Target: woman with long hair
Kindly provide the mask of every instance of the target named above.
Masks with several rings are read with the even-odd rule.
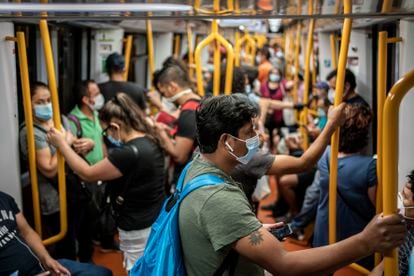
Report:
[[[64,132],[54,129],[49,130],[48,138],[60,150],[68,164],[79,177],[88,182],[93,182],[99,180],[108,181],[108,189],[112,204],[118,213],[117,220],[120,242],[120,248],[124,254],[124,265],[127,270],[131,269],[134,263],[143,253],[152,223],[156,220],[165,198],[164,187],[164,155],[157,135],[149,124],[142,110],[125,93],[118,93],[115,97],[107,102],[101,111],[100,118],[104,136],[115,146],[109,152],[107,157],[94,165],[90,165],[75,153],[64,139]]]

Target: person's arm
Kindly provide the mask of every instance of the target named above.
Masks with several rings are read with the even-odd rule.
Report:
[[[70,272],[51,257],[46,249],[43,244],[39,236],[29,225],[21,212],[16,215],[16,221],[19,232],[21,236],[33,252],[34,252],[46,269],[57,275],[70,275]]]
[[[377,186],[375,185],[376,186],[369,187],[368,190],[368,196],[371,202],[375,207],[376,205],[376,198]]]
[[[171,156],[174,161],[175,162],[179,164],[185,164],[188,160],[188,158],[193,147],[194,141],[195,140],[185,137],[176,136],[174,141],[170,138],[165,129],[159,131],[160,137],[162,140],[162,145],[163,149],[167,152],[167,154]]]
[[[41,174],[48,178],[52,178],[56,176],[58,167],[57,164],[57,156],[56,154],[52,155],[50,149],[47,147],[37,150],[36,151],[36,161],[37,167],[39,170]]]
[[[376,252],[384,253],[399,245],[405,240],[406,230],[399,215],[394,214],[386,217],[376,216],[362,232],[347,239],[328,246],[291,252],[285,251],[281,243],[263,227],[242,238],[235,243],[233,247],[239,254],[249,259],[262,267],[274,275],[323,275],[329,273]]]
[[[49,141],[58,148],[62,155],[64,156],[65,160],[71,169],[82,179],[88,182],[94,182],[100,180],[110,180],[118,178],[122,176],[122,173],[106,158],[99,162],[91,166],[73,150],[65,140],[64,137],[65,134],[53,128],[49,131],[48,136]]]
[[[345,104],[343,103],[337,107],[331,109],[328,115],[328,121],[325,127],[321,133],[312,145],[304,153],[301,157],[297,158],[292,156],[284,155],[277,155],[275,161],[267,173],[269,175],[277,175],[290,174],[297,173],[309,170],[314,167],[316,163],[322,155],[330,140],[332,134],[333,134],[337,127],[343,124],[345,119],[344,112]]]

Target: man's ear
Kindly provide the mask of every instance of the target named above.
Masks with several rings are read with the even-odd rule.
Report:
[[[229,150],[233,152],[234,150],[233,145],[234,147],[232,139],[228,139],[230,138],[230,135],[226,134],[222,134],[220,137],[218,145],[218,147],[220,146]]]
[[[89,98],[87,96],[83,96],[82,99],[82,103],[86,105],[89,105]]]

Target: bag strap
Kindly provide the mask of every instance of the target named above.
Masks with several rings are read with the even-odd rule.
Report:
[[[68,120],[72,121],[75,124],[76,128],[76,134],[77,138],[82,138],[83,136],[83,132],[82,127],[80,121],[78,117],[72,114],[68,114],[67,116]]]
[[[337,193],[342,202],[354,213],[356,214],[365,221],[370,221],[371,219],[361,212],[360,211],[357,207],[356,209],[352,204],[351,205],[348,201],[343,195],[339,188],[337,188]],[[327,164],[328,172],[330,171],[330,166],[329,161],[330,159],[329,152],[328,152],[326,160],[325,160]]]
[[[183,200],[186,196],[192,192],[197,189],[205,186],[223,184],[224,180],[218,176],[213,174],[204,174],[199,176],[198,176],[193,179],[188,183],[186,184],[181,192],[180,196],[180,200]]]

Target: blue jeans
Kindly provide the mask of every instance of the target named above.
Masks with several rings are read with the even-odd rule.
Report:
[[[314,179],[311,185],[307,188],[304,200],[303,205],[298,215],[295,216],[290,224],[293,230],[303,229],[315,218],[319,202],[320,190],[320,175],[319,171],[316,171]]]
[[[69,270],[72,276],[113,276],[112,271],[106,268],[88,263],[82,263],[66,259],[59,259],[58,262],[63,266]]]

